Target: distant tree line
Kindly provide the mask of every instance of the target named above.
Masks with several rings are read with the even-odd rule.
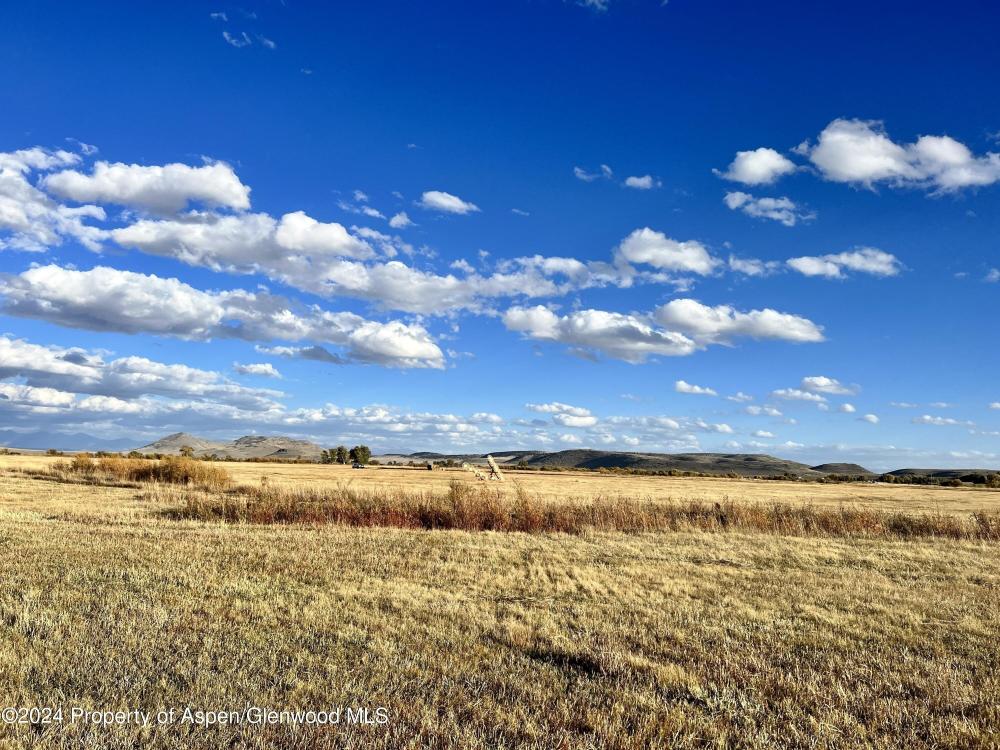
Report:
[[[1000,488],[1000,473],[991,473],[976,472],[958,476],[930,476],[918,474],[884,474],[878,480],[886,483],[924,485],[951,486],[962,486],[966,484],[979,485],[991,488]]]

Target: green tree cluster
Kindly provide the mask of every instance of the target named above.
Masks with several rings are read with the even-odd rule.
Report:
[[[333,449],[325,450],[321,452],[320,462],[324,464],[346,464],[349,460],[353,460],[352,455],[345,446],[341,445]]]
[[[371,451],[369,447],[364,445],[359,445],[350,449],[349,454],[350,461],[353,463],[358,463],[363,465],[368,464],[371,460]]]

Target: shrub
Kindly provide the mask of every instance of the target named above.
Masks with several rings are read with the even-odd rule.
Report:
[[[230,477],[225,470],[194,459],[183,457],[166,457],[160,460],[153,460],[108,456],[94,460],[87,454],[79,454],[67,463],[59,463],[53,466],[50,473],[60,476],[81,476],[93,481],[102,482],[155,482],[195,486],[208,490],[221,491],[230,485]]]
[[[94,473],[96,465],[88,453],[81,453],[74,456],[73,460],[69,464],[71,471],[76,473],[89,475]]]

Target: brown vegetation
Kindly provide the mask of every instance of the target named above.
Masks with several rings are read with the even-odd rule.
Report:
[[[738,483],[697,483],[702,498],[714,487],[726,526],[712,500],[701,500],[702,520],[674,531],[565,534],[488,533],[309,523],[222,523],[218,517],[166,518],[190,499],[240,501],[244,488],[219,491],[163,482],[109,486],[94,473],[37,476],[0,471],[0,705],[158,711],[171,706],[240,711],[246,705],[305,710],[345,706],[385,706],[387,725],[296,726],[292,725],[0,725],[0,748],[289,748],[580,748],[987,748],[1000,741],[1000,595],[1000,545],[988,541],[876,532],[762,533],[739,514],[757,512],[742,500],[732,512],[723,494]],[[461,513],[503,518],[520,500],[499,486],[455,490]],[[570,498],[530,496],[530,508],[616,505],[619,498],[594,499],[609,480],[593,476],[597,489]],[[275,488],[311,485],[316,493],[338,490],[313,467],[296,467]],[[358,481],[357,502],[374,493],[399,506],[390,489]],[[446,473],[446,481],[426,490],[437,504],[452,500]],[[892,488],[900,507],[922,487]],[[650,499],[641,502],[693,509],[690,500]],[[242,499],[289,498],[266,487]],[[389,471],[384,479],[439,474]],[[976,497],[970,490],[934,490],[937,494]],[[702,533],[708,523],[737,533]],[[412,485],[394,490],[416,503]],[[326,476],[351,477],[349,468]]]
[[[580,534],[586,531],[613,531],[629,533],[669,532],[685,530],[762,532],[800,536],[853,536],[879,538],[935,537],[1000,542],[1000,511],[978,511],[966,515],[888,511],[857,507],[818,507],[811,504],[765,503],[742,503],[726,498],[711,503],[699,500],[679,501],[629,497],[597,497],[589,501],[541,499],[515,483],[513,496],[503,489],[452,481],[446,493],[416,492],[404,489],[354,489],[350,484],[328,487],[271,485],[264,475],[259,485],[233,485],[226,470],[189,458],[167,457],[158,461],[117,457],[92,458],[82,453],[71,461],[56,463],[46,470],[33,470],[35,476],[98,484],[179,485],[186,489],[174,495],[156,493],[159,500],[173,501],[169,516],[196,520],[262,524],[327,524],[358,527],[394,527],[408,529]]]
[[[664,502],[631,498],[599,498],[590,503],[543,501],[520,490],[513,499],[498,490],[454,482],[447,494],[354,490],[348,486],[332,489],[239,486],[223,493],[184,493],[178,516],[197,520],[273,524],[308,523],[364,527],[383,526],[413,529],[579,534],[585,531],[611,531],[638,533],[690,530],[711,531],[750,531],[802,536],[855,536],[881,538],[937,537],[1000,542],[1000,514],[983,512],[963,517],[945,514],[917,514],[844,507],[835,509],[802,505],[723,502]]]
[[[1000,510],[1000,490],[968,486],[957,488],[924,485],[869,483],[815,483],[716,478],[697,478],[619,475],[575,471],[555,472],[522,472],[503,467],[509,482],[491,484],[489,488],[515,498],[519,487],[540,500],[587,503],[599,498],[641,498],[659,502],[719,502],[805,504],[837,509],[843,506],[895,512],[926,514],[946,513],[965,517],[975,512]],[[460,469],[427,471],[424,465],[418,468],[382,466],[353,471],[350,465],[253,463],[249,462],[203,463],[223,469],[231,476],[234,485],[256,485],[264,475],[272,485],[293,488],[336,489],[347,484],[355,490],[447,494],[453,481],[479,485],[471,473]],[[0,456],[0,468],[35,470],[49,468],[61,459],[38,455]]]
[[[225,470],[204,462],[184,457],[166,457],[160,460],[126,458],[117,456],[92,458],[87,454],[78,454],[71,461],[55,463],[46,470],[37,470],[33,473],[51,476],[55,478],[78,479],[86,482],[99,484],[134,483],[161,483],[191,486],[214,491],[222,490],[229,486],[231,479]]]

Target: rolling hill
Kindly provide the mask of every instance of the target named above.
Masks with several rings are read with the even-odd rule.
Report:
[[[855,476],[874,477],[878,475],[855,463],[826,463],[817,466],[813,466],[812,469],[827,475],[848,476]]]
[[[616,468],[643,471],[685,471],[706,474],[772,477],[788,475],[805,478],[818,478],[835,473],[846,473],[869,476],[875,475],[858,465],[831,464],[814,468],[804,464],[763,454],[734,454],[700,453],[673,454],[607,451],[588,449],[573,449],[555,452],[529,451],[498,451],[491,453],[498,462],[508,465],[523,464],[530,468],[587,469]],[[407,460],[439,462],[448,460],[481,464],[485,462],[485,454],[444,454],[429,452],[422,452],[402,456],[396,455],[379,456],[388,460]],[[853,467],[849,472],[826,470],[824,466]]]
[[[881,475],[855,463],[833,462],[812,466],[766,454],[718,453],[665,453],[609,451],[593,449],[571,449],[562,451],[516,450],[491,451],[491,455],[501,464],[539,469],[615,469],[645,471],[674,471],[723,476],[766,477],[792,476],[804,479],[817,479],[832,476],[874,479]],[[248,435],[229,441],[212,440],[179,431],[136,449],[140,452],[179,455],[182,446],[190,446],[198,457],[215,455],[220,458],[294,460],[318,461],[323,448],[314,442],[277,435]],[[6,444],[12,448],[33,449],[55,447],[69,451],[94,450],[126,451],[130,448],[123,440],[105,441],[86,435],[5,435],[6,431],[0,431],[0,447]],[[937,469],[905,468],[887,472],[904,481],[908,477],[936,480],[957,479],[967,483],[981,484],[999,471],[994,469]],[[486,453],[449,454],[427,451],[404,453],[399,449],[375,454],[383,462],[466,462],[483,465],[486,461]]]
[[[632,469],[646,471],[687,471],[707,474],[751,476],[777,476],[790,475],[802,477],[818,477],[822,474],[813,470],[807,465],[762,454],[733,454],[699,453],[673,454],[614,452],[580,449],[536,455],[526,461],[528,466],[592,469],[609,468]]]
[[[904,479],[911,478],[924,478],[932,480],[942,480],[957,479],[963,482],[978,484],[985,483],[989,477],[997,474],[998,470],[982,469],[933,469],[905,468],[888,472],[890,475]]]
[[[174,433],[138,449],[141,453],[160,453],[170,455],[178,455],[183,445],[193,448],[195,456],[202,456],[215,454],[221,457],[230,457],[236,459],[267,458],[295,460],[296,459],[319,460],[322,448],[316,443],[279,436],[248,435],[229,442],[223,442],[208,440],[186,433]]]

